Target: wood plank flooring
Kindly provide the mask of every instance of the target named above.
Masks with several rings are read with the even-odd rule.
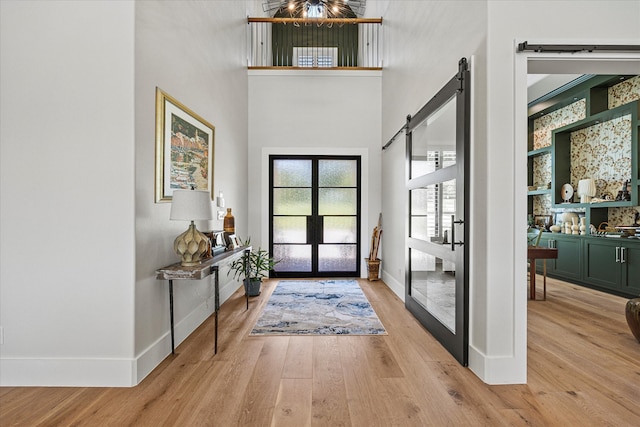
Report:
[[[548,278],[547,301],[528,301],[528,385],[487,386],[466,368],[460,366],[405,309],[403,304],[382,282],[359,282],[388,332],[387,336],[268,336],[252,337],[248,335],[277,281],[265,282],[262,295],[251,299],[249,312],[245,310],[245,299],[238,291],[222,306],[218,355],[212,355],[213,318],[209,319],[139,385],[131,388],[0,388],[0,426],[15,426],[384,426],[640,426],[640,345],[629,332],[623,313],[626,300]]]

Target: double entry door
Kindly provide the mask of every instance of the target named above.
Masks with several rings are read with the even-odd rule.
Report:
[[[361,161],[359,156],[289,156],[271,155],[270,160],[270,225],[269,240],[271,256],[280,261],[271,273],[271,277],[360,277],[360,239]]]

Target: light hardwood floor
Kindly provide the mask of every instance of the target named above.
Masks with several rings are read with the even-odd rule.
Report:
[[[245,311],[244,298],[238,291],[221,308],[221,327],[219,355],[213,356],[212,345],[213,324],[211,317],[138,386],[130,388],[0,388],[0,426],[41,426],[236,426],[604,426],[640,426],[640,344],[632,337],[624,318],[625,299],[549,279],[546,301],[528,301],[529,332],[528,385],[489,386],[456,362],[405,309],[401,301],[381,282],[359,281],[387,330],[388,336],[336,336],[248,337],[248,333],[277,282],[266,282],[262,295],[251,300],[249,312]]]

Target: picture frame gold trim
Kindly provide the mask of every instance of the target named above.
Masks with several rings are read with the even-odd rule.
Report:
[[[156,86],[156,115],[155,180],[155,203],[171,202],[173,190],[182,188],[208,191],[213,201],[215,134],[215,127],[183,104]]]

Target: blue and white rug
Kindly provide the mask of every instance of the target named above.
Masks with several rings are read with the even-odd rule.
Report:
[[[288,281],[280,281],[277,285],[250,335],[387,335],[385,330],[356,280],[325,280],[321,281],[301,280],[292,280]]]

